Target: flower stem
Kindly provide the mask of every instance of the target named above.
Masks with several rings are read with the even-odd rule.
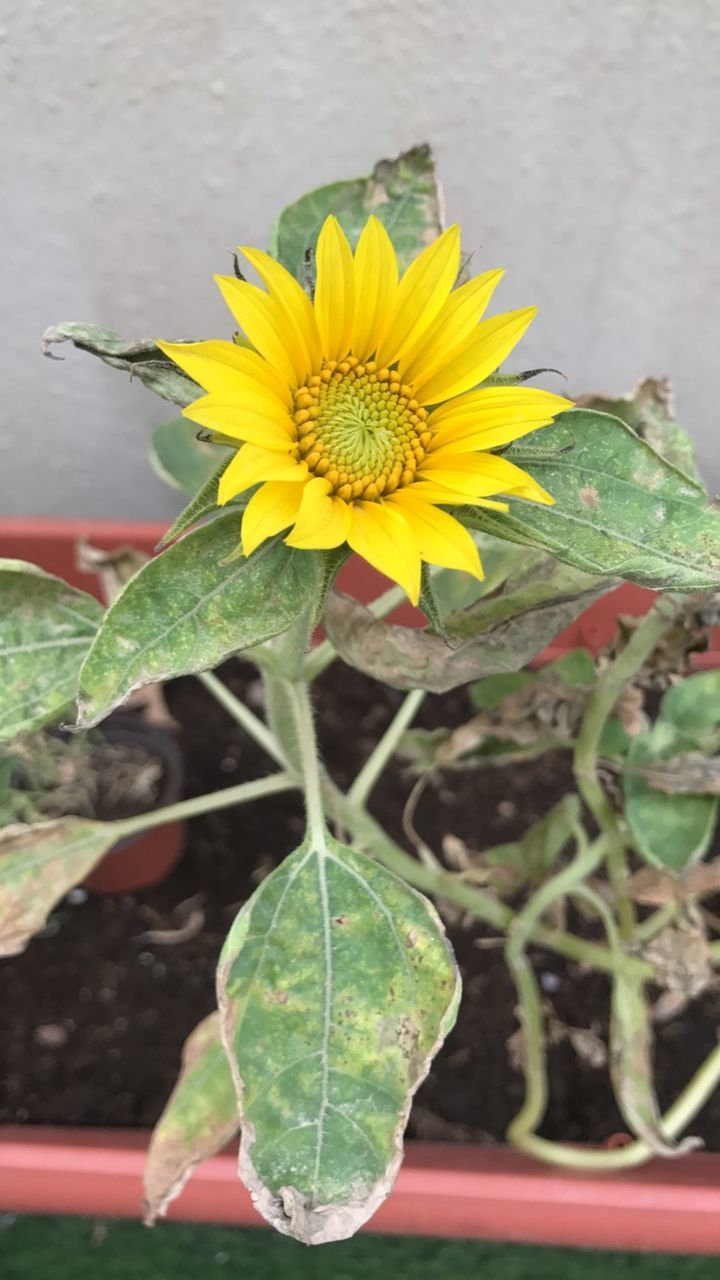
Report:
[[[230,715],[266,752],[273,759],[283,767],[287,764],[281,748],[271,730],[210,671],[198,673],[197,678]]]
[[[210,793],[195,797],[108,824],[116,828],[119,839],[172,822],[183,820],[292,789],[298,785],[296,781],[288,772],[280,772],[267,777],[242,783]]]
[[[369,796],[384,768],[394,753],[405,731],[411,723],[425,696],[425,690],[416,690],[407,694],[396,714],[356,777],[348,793],[348,801],[359,808],[364,807]]]
[[[306,809],[309,835],[316,850],[321,851],[326,848],[327,829],[322,791],[321,774],[313,716],[307,683],[285,680],[283,684],[294,722]]]

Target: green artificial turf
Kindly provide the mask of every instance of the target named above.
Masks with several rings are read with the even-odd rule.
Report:
[[[134,1222],[95,1222],[85,1219],[28,1217],[0,1216],[0,1277],[4,1280],[221,1280],[243,1276],[253,1280],[403,1280],[535,1280],[665,1280],[719,1280],[720,1264],[717,1258],[653,1256],[564,1250],[429,1239],[362,1235],[350,1241],[310,1249],[271,1232],[163,1223],[151,1231]]]

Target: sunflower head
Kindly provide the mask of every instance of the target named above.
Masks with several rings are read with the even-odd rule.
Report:
[[[533,307],[482,319],[502,271],[489,271],[457,287],[461,245],[457,226],[450,227],[422,252],[400,277],[394,248],[380,220],[370,217],[353,252],[336,218],[327,217],[317,242],[315,295],[312,301],[294,277],[266,253],[245,246],[241,250],[265,288],[231,277],[218,277],[219,287],[250,346],[221,341],[157,345],[208,392],[182,412],[237,449],[220,481],[218,500],[222,505],[253,487],[242,518],[242,548],[248,556],[264,540],[287,530],[286,542],[301,549],[331,549],[345,543],[405,589],[412,602],[418,602],[422,561],[483,575],[477,549],[467,529],[446,509],[469,504],[508,510],[496,494],[549,503],[553,500],[527,473],[492,451],[549,422],[572,402],[534,387],[481,385],[515,346],[536,313]]]

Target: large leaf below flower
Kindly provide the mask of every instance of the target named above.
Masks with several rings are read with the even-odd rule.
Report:
[[[337,217],[353,246],[369,216],[373,214],[383,222],[391,237],[402,268],[442,231],[441,204],[430,147],[425,145],[413,149],[392,160],[379,160],[370,177],[338,182],[317,189],[305,195],[281,213],[271,235],[270,252],[294,275],[302,281],[306,267],[306,250],[314,250],[320,229],[326,217],[332,214]]]
[[[501,588],[466,609],[448,615],[443,622],[444,639],[431,632],[402,627],[377,620],[365,606],[339,593],[330,594],[323,620],[329,637],[343,659],[366,674],[400,689],[420,688],[440,693],[485,676],[519,670],[596,599],[617,584],[611,579],[601,579],[571,568],[544,554],[530,551],[525,554],[523,569],[509,575]]]
[[[250,557],[236,556],[240,521],[237,512],[230,512],[182,538],[132,577],[109,611],[81,670],[78,727],[87,727],[100,721],[136,688],[180,675],[210,669],[234,653],[260,643],[282,632],[314,608],[320,588],[322,556],[292,549],[279,542],[265,544]]]
[[[157,348],[155,341],[150,339],[128,342],[115,332],[80,322],[62,322],[47,329],[43,335],[42,343],[45,354],[57,358],[51,348],[69,340],[78,348],[96,356],[110,366],[124,371],[164,399],[183,408],[202,394],[202,390],[181,372],[175,364]]]
[[[98,629],[103,610],[96,600],[32,564],[11,560],[0,560],[0,739],[9,738],[60,718],[76,697],[81,665]]]
[[[402,1137],[413,1094],[454,1020],[459,996],[459,977],[439,920],[431,904],[369,858],[330,840],[325,850],[305,844],[266,879],[238,915],[226,942],[217,974],[224,1039],[231,1057],[241,1115],[242,1133],[239,1172],[262,1214],[280,1231],[315,1244],[349,1237],[367,1220],[390,1191],[402,1159]]]
[[[566,412],[541,433],[520,440],[504,455],[530,472],[554,497],[555,506],[544,506],[512,499],[508,515],[463,507],[461,517],[465,526],[552,552],[557,558],[588,573],[614,575],[644,586],[690,592],[716,589],[720,584],[720,514],[709,506],[707,496],[701,485],[671,465],[629,427],[608,414],[583,409]]]

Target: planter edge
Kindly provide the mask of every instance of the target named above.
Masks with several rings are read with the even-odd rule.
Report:
[[[720,1155],[691,1154],[678,1161],[654,1161],[636,1171],[606,1176],[559,1172],[508,1149],[461,1145],[410,1143],[394,1191],[365,1229],[380,1233],[510,1241],[524,1243],[660,1252],[720,1254]],[[9,1127],[0,1132],[0,1210],[5,1212],[44,1213],[130,1218],[140,1217],[142,1169],[149,1136],[146,1132]],[[251,1198],[237,1180],[235,1154],[227,1152],[201,1163],[168,1213],[169,1219],[242,1226],[264,1226],[252,1205]]]

